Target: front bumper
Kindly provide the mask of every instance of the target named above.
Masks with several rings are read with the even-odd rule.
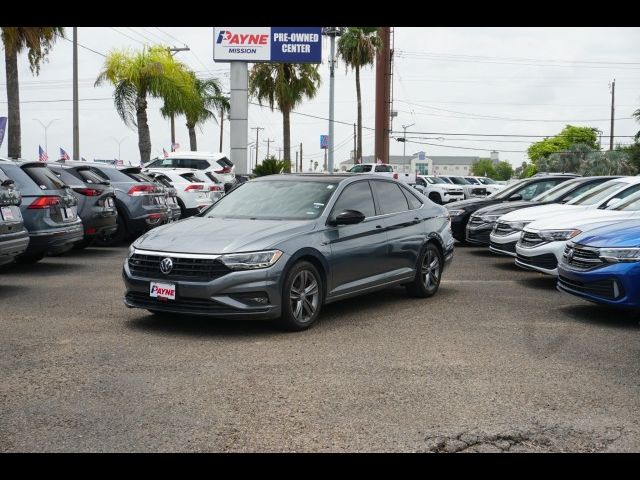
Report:
[[[553,276],[558,276],[558,271],[557,266],[563,254],[566,245],[566,241],[558,241],[554,242],[549,242],[530,248],[525,248],[517,244],[516,247],[516,257],[515,264],[523,268],[533,270]]]
[[[126,307],[217,318],[267,320],[277,318],[281,315],[281,277],[288,258],[284,255],[271,267],[264,269],[230,272],[209,281],[194,281],[172,280],[170,276],[158,274],[153,277],[141,277],[133,276],[126,259],[123,268],[123,278],[126,289],[124,300]],[[160,300],[149,296],[151,281],[156,282],[174,284],[176,289],[176,300]],[[256,293],[268,297],[268,303],[260,304],[241,297]]]
[[[578,271],[563,263],[558,266],[559,278],[557,288],[561,291],[597,303],[615,306],[634,308],[640,308],[640,263],[633,262],[631,263],[621,263],[608,265],[588,271]]]
[[[490,242],[490,235],[493,228],[494,223],[484,223],[474,226],[467,224],[466,233],[466,238],[467,242],[483,246],[489,246]]]
[[[516,257],[516,245],[522,232],[518,231],[511,234],[505,235],[496,235],[491,232],[489,247],[490,251],[497,254],[510,256],[512,257]]]
[[[452,194],[447,192],[443,192],[442,197],[441,196],[442,203],[449,203],[451,202],[464,200],[464,193],[456,193]]]

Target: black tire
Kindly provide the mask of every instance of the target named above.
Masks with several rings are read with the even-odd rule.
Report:
[[[186,208],[183,201],[179,198],[177,198],[178,204],[181,210],[181,214],[180,219],[188,218],[187,217],[187,213]]]
[[[441,205],[442,204],[442,200],[440,194],[434,192],[429,195],[429,199],[433,201],[433,202]]]
[[[406,286],[408,293],[412,296],[422,298],[432,297],[438,290],[442,274],[444,264],[442,256],[437,246],[429,241],[422,250],[417,264],[416,275],[412,283]]]
[[[41,253],[42,254],[28,255],[24,255],[18,256],[15,260],[16,263],[21,264],[34,264],[38,262],[44,258],[45,254]]]
[[[280,318],[275,321],[276,326],[282,329],[290,331],[299,331],[309,328],[317,319],[320,313],[324,296],[324,292],[322,278],[315,266],[308,261],[300,261],[292,266],[287,273],[283,283],[282,300],[282,313]],[[302,295],[298,294],[302,289],[307,291]]]
[[[110,234],[101,234],[96,236],[94,240],[95,245],[105,247],[115,245],[125,240],[127,236],[127,232],[125,223],[122,215],[118,214],[117,219],[117,230]]]

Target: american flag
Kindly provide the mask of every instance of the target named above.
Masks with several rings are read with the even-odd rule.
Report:
[[[119,159],[116,160],[116,165],[120,166],[124,165],[124,164],[123,160]]]
[[[63,160],[69,160],[70,158],[66,151],[60,147],[60,159]]]
[[[173,152],[174,152],[178,149],[180,148],[180,144],[178,143],[172,143],[171,150]]]
[[[163,148],[163,155],[165,158],[169,156],[167,155],[169,155],[167,151]]]
[[[48,156],[47,153],[43,150],[41,146],[39,144],[39,155],[38,160],[42,162],[46,162],[48,160]]]

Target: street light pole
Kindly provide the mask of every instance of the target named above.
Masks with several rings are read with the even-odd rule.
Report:
[[[171,144],[173,150],[173,146],[175,143],[175,122],[174,115],[172,112],[170,116],[171,132]],[[190,51],[189,47],[185,45],[185,46],[181,48],[179,47],[168,47],[167,49],[172,56],[176,53],[182,51]]]
[[[109,137],[112,139],[117,143],[118,143],[118,160],[122,159],[121,158],[121,149],[120,147],[122,142],[126,140],[129,137],[124,137],[120,140],[118,140],[114,137]]]
[[[416,124],[414,122],[413,124],[407,125],[402,125],[403,131],[404,131],[403,136],[403,170],[405,166],[406,146],[406,129]]]
[[[329,123],[328,127],[329,131],[328,146],[328,167],[329,173],[332,173],[334,168],[334,108],[335,88],[334,84],[335,74],[335,37],[343,34],[345,30],[345,27],[323,27],[323,34],[330,37],[330,52],[329,65],[330,69],[329,116]]]
[[[38,122],[44,129],[45,133],[45,151],[48,156],[48,149],[47,134],[47,130],[51,124],[55,121],[59,120],[61,119],[57,118],[52,120],[46,125],[44,124],[38,119],[32,119]]]

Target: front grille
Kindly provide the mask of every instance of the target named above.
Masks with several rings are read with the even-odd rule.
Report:
[[[467,230],[467,240],[485,244],[489,245],[490,240],[490,230],[485,230],[477,231]]]
[[[560,285],[571,290],[582,293],[596,296],[611,300],[614,300],[623,296],[623,292],[621,286],[619,286],[615,280],[602,280],[591,282],[583,282],[572,280],[562,276],[559,276],[558,280]]]
[[[512,253],[516,253],[516,246],[517,242],[515,241],[513,242],[505,243],[503,244],[494,242],[490,242],[490,247],[495,249],[498,250]]]
[[[214,301],[206,299],[188,298],[181,298],[177,295],[175,300],[169,300],[163,301],[140,292],[128,292],[126,295],[126,300],[137,307],[155,310],[153,309],[163,310],[173,308],[194,313],[222,314],[231,313],[238,313],[238,310]]]
[[[552,270],[557,268],[557,259],[555,255],[551,253],[535,256],[524,256],[520,254],[517,254],[517,260],[521,263],[527,266],[532,266],[545,269]]]
[[[471,191],[472,194],[477,195],[486,195],[487,193],[486,188],[473,188]]]
[[[523,247],[533,247],[547,242],[535,233],[529,232],[524,232],[520,240],[520,245]]]
[[[175,258],[168,255],[164,256],[154,255],[146,255],[135,253],[130,257],[128,262],[131,273],[134,276],[172,280],[201,281],[209,281],[218,278],[231,272],[231,270],[221,262],[215,259],[185,258]],[[160,262],[167,257],[172,258],[173,264],[172,271],[168,274],[163,274],[160,270]]]
[[[504,236],[517,232],[517,230],[507,223],[502,222],[498,222],[495,227],[493,232],[497,235]]]
[[[599,252],[594,249],[581,248],[577,246],[571,247],[567,245],[565,248],[563,255],[563,259],[565,263],[573,268],[580,270],[590,270],[601,266],[605,264],[599,257]]]

